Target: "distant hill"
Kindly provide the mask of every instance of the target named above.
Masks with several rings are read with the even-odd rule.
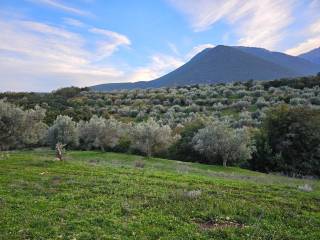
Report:
[[[122,89],[149,88],[165,87],[200,84],[225,83],[235,81],[243,81],[251,79],[258,80],[269,80],[287,77],[295,77],[315,74],[320,71],[320,66],[301,58],[283,54],[285,53],[272,52],[265,49],[245,47],[233,47],[220,45],[213,48],[208,48],[199,53],[188,62],[177,69],[157,79],[150,81],[144,81],[132,83],[116,83],[97,85],[91,88],[96,91],[109,91]]]
[[[299,57],[303,58],[310,61],[311,62],[315,63],[316,64],[320,64],[320,47],[315,49],[314,49],[306,53],[299,55]]]

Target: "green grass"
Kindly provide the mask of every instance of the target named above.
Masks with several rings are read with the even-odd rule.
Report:
[[[272,175],[268,175],[237,168],[225,168],[200,164],[179,162],[175,161],[122,154],[93,152],[68,152],[64,162],[55,161],[54,153],[44,150],[11,152],[0,159],[0,239],[164,239],[270,239],[293,240],[297,239],[316,240],[320,239],[320,181],[295,179]],[[298,187],[307,183],[314,189],[310,192],[300,191]],[[137,163],[144,163],[144,168],[137,167]]]

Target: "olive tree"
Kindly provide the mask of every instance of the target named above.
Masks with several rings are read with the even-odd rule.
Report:
[[[80,121],[77,127],[79,136],[80,146],[83,149],[89,150],[100,147],[99,146],[98,137],[104,126],[104,119],[95,115],[88,121]]]
[[[85,149],[91,149],[96,148],[100,149],[104,151],[108,148],[114,148],[118,143],[120,139],[124,134],[126,129],[124,125],[112,118],[107,120],[102,118],[95,115],[87,122],[83,121],[79,123],[78,128],[79,135],[81,147]]]
[[[32,109],[25,111],[24,118],[24,122],[23,127],[24,129],[21,136],[23,143],[24,146],[29,146],[40,145],[44,144],[48,126],[43,122],[46,115],[46,110],[37,106],[33,109]]]
[[[0,150],[6,150],[14,147],[18,144],[19,140],[19,136],[23,130],[22,126],[24,114],[23,110],[17,107],[13,106],[13,105],[1,100],[0,103]]]
[[[47,126],[43,122],[45,115],[45,110],[37,106],[33,109],[25,111],[19,107],[14,106],[14,105],[0,99],[0,150],[4,150],[16,148],[21,147],[31,146],[39,144],[45,135]]]
[[[151,118],[148,121],[139,123],[133,126],[132,137],[132,147],[144,153],[149,157],[156,153],[159,153],[165,151],[176,141],[178,137],[173,135],[172,129],[167,125],[161,125]]]
[[[76,147],[78,144],[78,133],[77,129],[76,124],[69,116],[65,116],[59,115],[56,119],[53,124],[48,130],[47,140],[51,147],[55,148],[56,144],[59,143],[63,144],[68,147]]]
[[[218,161],[222,161],[224,168],[230,163],[235,163],[241,160],[246,160],[250,158],[251,154],[250,139],[247,133],[246,129],[233,129],[229,127],[224,123],[220,122],[211,122],[204,128],[199,130],[192,140],[194,149],[204,155],[213,162]]]

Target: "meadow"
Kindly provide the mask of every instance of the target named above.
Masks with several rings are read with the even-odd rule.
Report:
[[[293,240],[298,239],[315,240],[320,239],[320,180],[290,178],[278,175],[260,173],[238,168],[209,165],[124,154],[93,151],[67,151],[64,161],[56,161],[54,151],[43,149],[35,149],[26,151],[11,151],[1,154],[0,163],[0,239],[210,239],[270,239]]]

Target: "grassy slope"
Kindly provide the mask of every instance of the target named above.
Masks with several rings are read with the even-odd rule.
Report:
[[[236,168],[226,168],[158,159],[148,159],[138,156],[110,153],[88,152],[69,152],[65,162],[54,161],[54,153],[49,151],[14,152],[0,160],[0,239],[280,239],[307,239],[320,239],[320,185],[318,181],[290,179],[278,176],[267,175]],[[296,187],[307,183],[313,186],[313,192],[302,192]],[[134,166],[136,161],[142,161],[146,164],[142,170]]]

